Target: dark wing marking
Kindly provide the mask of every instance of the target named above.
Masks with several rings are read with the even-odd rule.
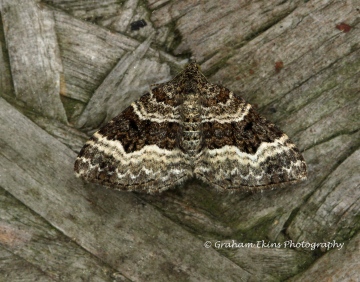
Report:
[[[90,182],[98,183],[116,189],[151,193],[160,192],[186,180],[192,174],[188,158],[179,148],[179,135],[181,131],[181,123],[177,107],[181,104],[177,97],[172,97],[167,94],[169,89],[167,84],[162,84],[155,88],[149,93],[144,95],[98,131],[91,138],[82,149],[75,163],[75,171],[77,175]]]
[[[237,189],[270,188],[277,184],[297,181],[306,178],[306,164],[300,152],[284,133],[273,124],[258,114],[242,99],[224,87],[213,85],[210,94],[203,102],[203,149],[196,162],[195,175],[199,178],[219,188],[226,189]]]

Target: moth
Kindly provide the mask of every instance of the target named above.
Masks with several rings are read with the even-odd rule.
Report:
[[[225,87],[208,82],[196,63],[190,63],[178,75],[168,82],[157,85],[95,133],[81,150],[75,162],[74,168],[76,175],[89,182],[98,183],[113,189],[142,192],[153,194],[164,191],[194,177],[220,190],[252,190],[273,188],[281,184],[288,184],[306,179],[307,171],[306,164],[303,157],[290,138],[276,126],[257,113],[246,101]]]

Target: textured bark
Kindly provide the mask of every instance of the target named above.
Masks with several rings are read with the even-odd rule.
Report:
[[[360,102],[360,48],[359,8],[354,1],[166,1],[84,1],[46,0],[47,5],[32,0],[17,6],[17,1],[0,0],[2,25],[0,33],[0,152],[0,280],[79,281],[327,281],[356,281],[360,274],[359,250],[360,160],[359,152]],[[241,95],[257,108],[260,113],[283,129],[303,152],[309,171],[308,180],[300,184],[261,193],[220,193],[195,180],[157,196],[141,195],[107,190],[102,187],[83,183],[73,175],[73,164],[77,153],[87,136],[77,128],[93,131],[102,123],[115,115],[148,90],[150,84],[170,79],[184,64],[189,54],[193,55],[211,82],[219,83]],[[341,248],[285,248],[284,243],[291,240],[297,242],[307,241],[313,243],[335,242],[346,244]],[[130,23],[143,18],[148,26],[132,32]],[[217,242],[233,244],[254,243],[255,247],[218,247]],[[212,249],[203,246],[206,241],[212,242]]]

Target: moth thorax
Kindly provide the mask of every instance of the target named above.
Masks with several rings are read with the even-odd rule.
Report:
[[[181,139],[181,143],[180,145],[184,151],[186,151],[189,156],[194,156],[200,152],[201,148],[201,135],[202,137],[201,130],[201,110],[200,99],[199,94],[188,94],[181,108],[181,113],[183,124],[183,133]]]

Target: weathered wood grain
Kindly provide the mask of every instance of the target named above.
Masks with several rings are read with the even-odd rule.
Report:
[[[359,167],[360,57],[359,10],[353,1],[266,1],[190,1],[144,1],[130,0],[120,3],[116,1],[49,1],[55,7],[69,11],[73,16],[49,7],[41,7],[53,13],[63,69],[60,91],[69,121],[76,124],[81,116],[85,119],[87,130],[95,130],[103,120],[119,112],[146,90],[145,86],[167,78],[176,73],[184,61],[173,56],[177,54],[187,57],[192,54],[211,81],[220,83],[246,98],[265,116],[280,126],[303,151],[309,170],[308,180],[297,185],[261,193],[221,194],[194,180],[159,196],[153,196],[118,193],[83,183],[73,178],[72,165],[75,155],[70,149],[78,151],[86,136],[68,125],[34,114],[27,106],[12,99],[10,50],[0,32],[0,71],[1,95],[57,139],[44,132],[2,100],[0,104],[0,187],[10,192],[18,201],[9,196],[3,197],[7,214],[23,214],[37,224],[11,217],[0,216],[1,226],[21,227],[38,235],[19,247],[11,248],[2,240],[0,271],[6,267],[29,268],[24,274],[10,277],[39,277],[56,280],[60,277],[75,277],[81,267],[74,266],[74,275],[63,271],[53,263],[68,264],[84,252],[83,268],[93,265],[95,277],[103,277],[98,270],[103,266],[118,273],[120,281],[124,277],[136,281],[154,280],[233,281],[283,281],[292,277],[291,281],[325,281],[334,280],[351,281],[360,275],[358,260],[359,250]],[[324,242],[335,240],[346,245],[340,250],[285,248],[215,248],[215,242],[233,242],[240,243],[258,242],[283,243],[287,240]],[[134,60],[125,71],[115,67],[121,60],[125,61],[153,30],[157,31],[149,48],[141,60]],[[72,257],[55,260],[37,240],[38,236],[45,242],[54,237],[58,255],[68,250]],[[134,34],[126,28],[131,20],[141,15],[146,18],[149,26]],[[38,273],[39,269],[54,269],[56,276],[50,276],[50,271]],[[205,241],[212,241],[212,249],[201,247]],[[336,27],[345,22],[349,28],[341,30]],[[8,213],[9,206],[17,213]],[[77,19],[73,15],[97,24]],[[37,214],[22,207],[22,203]],[[38,253],[41,260],[34,261]],[[280,61],[283,67],[275,67]]]
[[[64,74],[62,91],[62,95],[85,102],[89,100],[94,90],[101,82],[109,71],[115,66],[117,61],[128,51],[133,51],[136,47],[138,43],[130,38],[112,33],[109,31],[76,19],[62,12],[56,11],[55,13],[56,29],[61,50],[62,60],[64,67]]]
[[[358,233],[347,245],[346,247],[340,250],[333,250],[327,253],[319,259],[308,269],[300,274],[289,280],[289,281],[293,282],[298,281],[305,282],[309,282],[314,281],[314,277],[318,281],[357,281],[359,278],[359,273],[360,263],[359,259],[360,253],[360,237]]]
[[[73,0],[75,1],[63,0],[46,0],[42,2],[53,5],[56,7],[60,8],[78,18],[86,20],[91,20],[108,16],[112,16],[118,12],[123,4],[116,0],[112,0],[92,1],[79,1]]]
[[[306,204],[303,204],[299,212],[288,228],[288,234],[297,241],[333,241],[331,240],[343,241],[347,238],[353,236],[360,227],[360,221],[357,220],[359,215],[360,205],[360,173],[359,175],[360,167],[359,163],[360,157],[360,151],[357,150],[336,167],[320,186],[312,196],[308,199]],[[355,134],[354,138],[360,141],[360,134]],[[316,233],[312,232],[316,229]]]
[[[29,281],[37,281],[42,282],[55,281],[50,277],[43,273],[39,268],[35,267],[29,263],[25,260],[12,253],[8,251],[0,245],[0,277],[2,281],[24,281],[25,279]]]
[[[156,31],[155,40],[158,43],[168,43],[174,40],[174,34],[170,32],[170,28],[166,27],[162,28],[154,28],[150,20],[151,14],[146,5],[145,1],[134,0],[118,1],[111,0],[98,2],[96,1],[91,2],[87,1],[83,2],[63,0],[46,0],[45,2],[53,6],[66,11],[68,13],[78,18],[95,23],[99,26],[105,27],[111,31],[120,33],[141,41],[147,38],[151,32]],[[133,30],[130,24],[138,20],[146,20],[146,28],[141,28],[138,30]]]
[[[3,96],[7,95],[8,97],[12,97],[13,93],[13,88],[11,76],[9,61],[5,58],[4,54],[6,53],[5,51],[6,49],[3,43],[4,41],[5,43],[4,37],[4,35],[1,28],[0,30],[0,95]]]
[[[1,5],[1,14],[3,22],[7,47],[9,54],[11,65],[11,70],[15,91],[16,97],[32,108],[37,112],[49,117],[57,119],[63,122],[67,121],[66,113],[61,102],[59,93],[60,85],[60,76],[62,69],[59,50],[54,27],[54,20],[52,10],[44,9],[36,5],[35,1],[14,1],[2,0]]]
[[[151,19],[155,26],[159,28],[172,22],[176,21],[176,27],[182,35],[183,39],[174,51],[177,55],[191,50],[192,54],[200,61],[211,61],[215,64],[235,54],[237,49],[255,37],[262,31],[266,30],[273,26],[284,18],[299,6],[302,1],[285,1],[275,0],[263,2],[264,1],[231,1],[222,0],[218,1],[169,1],[165,4],[155,9],[152,13]],[[156,7],[154,1],[150,1],[150,8]]]
[[[70,98],[76,110],[69,110],[69,120],[75,122],[85,107],[84,103],[88,102],[97,88],[101,85],[103,81],[117,64],[120,59],[125,60],[125,57],[134,58],[133,53],[139,45],[139,42],[127,36],[107,30],[98,26],[76,19],[60,11],[56,10],[54,13],[55,17],[56,29],[62,56],[62,61],[64,68],[64,72],[62,80],[61,94],[66,97]],[[140,61],[135,61],[129,68],[125,68],[121,74],[123,78],[121,85],[123,87],[122,92],[123,99],[135,93],[134,99],[147,90],[148,85],[159,81],[169,77],[169,70],[167,66],[159,64],[159,60],[163,60],[170,64],[179,68],[181,61],[164,52],[156,50],[150,47],[144,55],[144,60]],[[99,120],[89,125],[97,126],[104,120],[104,115],[99,108],[96,113],[91,117]],[[109,110],[106,105],[102,109]]]
[[[41,273],[40,277],[44,276],[50,278],[51,281],[125,281],[129,281],[115,270],[102,262],[96,257],[92,255],[52,226],[38,215],[20,203],[9,194],[2,189],[0,192],[0,242],[2,246],[17,257],[20,262],[31,265],[30,269],[36,270]],[[32,275],[27,274],[22,276],[30,280]],[[14,266],[17,264],[12,264],[9,269],[15,272]],[[11,271],[3,269],[6,275],[10,275]],[[14,281],[10,276],[8,281]],[[35,282],[39,278],[32,278]]]

